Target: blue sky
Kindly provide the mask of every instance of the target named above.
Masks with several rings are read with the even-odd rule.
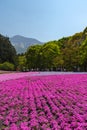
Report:
[[[74,34],[74,33],[83,31],[84,29],[87,25],[87,0],[0,0],[0,33],[6,36],[12,37],[14,35],[20,35],[28,37],[35,38],[43,42],[46,42],[52,40],[57,40],[63,37],[69,36]]]

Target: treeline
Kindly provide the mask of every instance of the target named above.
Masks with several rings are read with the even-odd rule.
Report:
[[[87,71],[87,28],[85,28],[83,32],[77,33],[75,35],[67,37],[62,38],[58,40],[52,41],[50,41],[44,44],[40,45],[39,44],[30,46],[27,50],[25,54],[18,54],[17,56],[15,49],[11,44],[9,41],[9,38],[5,37],[1,35],[0,36],[0,66],[3,66],[4,63],[6,67],[6,64],[11,63],[7,66],[11,66],[14,65],[14,70],[24,71],[35,70],[42,70],[42,71],[46,70],[67,71]]]
[[[26,62],[26,67],[30,69],[35,69],[36,71],[37,67],[39,70],[51,70],[68,71],[87,71],[87,28],[85,28],[85,30],[83,32],[77,33],[74,35],[69,37],[65,37],[56,41],[50,41],[42,45],[36,45],[29,47],[26,53],[25,52]]]

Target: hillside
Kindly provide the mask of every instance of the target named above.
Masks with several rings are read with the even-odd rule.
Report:
[[[17,35],[16,35],[12,37],[11,36],[10,41],[15,48],[18,54],[19,53],[24,53],[27,49],[29,46],[36,44],[40,44],[43,43],[38,40],[33,38],[28,38],[23,36]]]
[[[70,71],[87,71],[87,27],[81,32],[75,33],[74,35],[66,37],[64,37],[58,40],[52,41],[50,41],[46,43],[42,46],[34,46],[30,47],[26,53],[26,60],[29,67],[29,69],[35,68],[33,69],[39,68],[41,70],[45,70],[49,69],[49,70]]]
[[[37,71],[37,67],[40,70],[47,70],[70,71],[87,71],[87,27],[82,31],[74,34],[74,35],[66,37],[63,37],[63,38],[45,43],[44,44],[37,40],[32,38],[28,38],[21,36],[17,35],[11,38],[10,39],[10,41],[9,41],[9,38],[1,36],[0,39],[0,49],[1,47],[0,56],[0,62],[3,63],[7,61],[11,62],[11,63],[15,63],[20,70],[22,70],[25,68],[29,70],[33,69],[32,68]],[[16,48],[17,53],[24,53],[26,50],[26,53],[21,55],[17,55],[19,57],[16,57],[16,54],[14,47]],[[12,45],[12,49],[11,50],[11,43],[12,43],[13,47]],[[9,45],[10,47],[6,46],[8,45],[7,43],[9,43]],[[14,58],[11,60],[12,56]],[[28,47],[29,47],[29,49],[27,49]],[[16,61],[16,62],[12,62],[14,61]],[[19,63],[16,63],[17,61]],[[33,46],[31,46],[32,44]]]

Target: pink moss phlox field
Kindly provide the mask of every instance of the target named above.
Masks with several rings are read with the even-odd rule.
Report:
[[[38,74],[38,72],[25,72],[27,73],[21,72],[16,72],[14,73],[2,74],[0,74],[0,81],[4,81],[12,79],[17,79],[21,77],[29,76],[34,74]]]
[[[0,130],[87,130],[87,75],[85,74],[72,74],[70,75],[64,75],[34,76],[29,77],[27,76],[19,78],[18,79],[14,78],[13,80],[1,81],[0,84]]]

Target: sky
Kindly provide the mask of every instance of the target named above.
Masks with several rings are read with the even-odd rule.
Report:
[[[20,35],[31,38],[35,38],[42,42],[45,42],[53,40],[57,40],[63,37],[74,35],[75,33],[83,31],[87,25],[87,0],[0,0],[0,34],[1,34],[5,36],[11,37],[15,35]]]

